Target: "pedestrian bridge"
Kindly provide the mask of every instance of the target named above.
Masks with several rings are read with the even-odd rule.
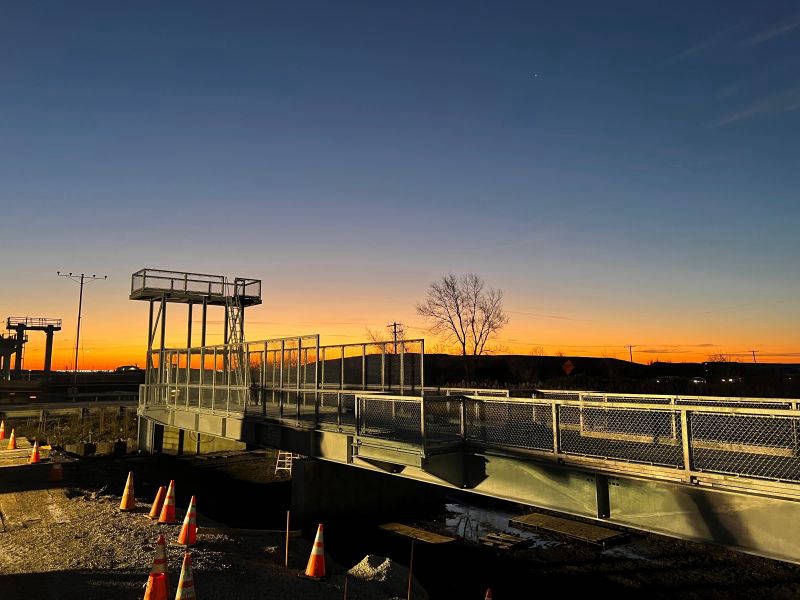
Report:
[[[658,533],[722,544],[762,555],[800,563],[800,449],[798,440],[799,400],[620,394],[580,391],[433,388],[424,386],[424,344],[421,340],[321,346],[318,335],[196,348],[155,350],[139,397],[140,447],[155,449],[159,428],[170,427],[296,452],[307,456]]]

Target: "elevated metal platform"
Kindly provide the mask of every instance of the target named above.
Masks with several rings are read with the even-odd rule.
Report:
[[[188,303],[227,306],[234,298],[243,307],[261,304],[261,280],[237,277],[231,282],[221,275],[204,274],[148,268],[143,268],[132,275],[130,296],[131,300],[159,301],[163,300],[174,303]]]
[[[15,332],[15,346],[12,351],[5,348],[0,352],[0,367],[3,379],[9,379],[10,359],[11,353],[15,354],[14,372],[20,373],[22,368],[23,350],[28,340],[26,331],[43,331],[46,336],[46,343],[44,363],[44,371],[48,373],[51,369],[54,333],[61,330],[62,320],[58,319],[39,317],[7,317],[6,326],[7,330]]]
[[[62,319],[55,319],[39,317],[35,317],[7,317],[7,330],[14,330],[20,329],[27,330],[46,331],[50,330],[55,331],[60,331],[62,326]]]

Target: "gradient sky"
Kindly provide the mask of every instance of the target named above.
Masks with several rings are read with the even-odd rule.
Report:
[[[78,286],[55,276],[56,269],[110,275],[87,289],[82,347],[84,367],[144,362],[146,304],[127,300],[131,272],[146,266],[263,278],[265,304],[249,313],[248,339],[319,331],[330,342],[357,341],[394,318],[407,323],[415,337],[424,333],[413,308],[428,283],[446,271],[474,271],[505,292],[511,323],[495,343],[499,350],[627,357],[626,344],[636,344],[636,360],[696,360],[721,352],[737,355],[757,347],[763,359],[793,361],[800,357],[797,262],[800,251],[800,6],[795,2],[635,2],[148,2],[5,2],[0,8],[0,275],[0,315],[61,316],[66,329],[57,336],[54,367],[71,366]],[[168,343],[185,344],[184,307],[172,310]],[[38,367],[44,345],[42,335],[29,344],[28,366]],[[221,338],[221,316],[213,313],[210,342]]]

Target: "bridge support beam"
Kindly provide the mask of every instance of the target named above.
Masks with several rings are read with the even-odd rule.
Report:
[[[424,510],[434,508],[443,501],[443,489],[436,486],[373,471],[314,459],[296,460],[293,465],[291,503],[293,520],[306,526],[319,521],[334,519],[357,519],[361,522],[386,522],[420,514]]]

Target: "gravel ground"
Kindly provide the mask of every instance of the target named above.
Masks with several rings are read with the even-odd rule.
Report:
[[[119,498],[71,489],[61,491],[61,497],[50,495],[52,502],[47,518],[12,526],[0,535],[0,576],[2,595],[13,589],[9,598],[128,599],[141,596],[153,558],[155,541],[160,532],[167,537],[168,566],[173,587],[177,581],[184,549],[174,544],[181,525],[160,526],[147,518],[148,506],[140,501],[135,512],[123,513],[118,510]],[[269,598],[338,599],[342,597],[345,570],[328,559],[329,579],[320,583],[297,577],[305,566],[311,545],[302,538],[293,538],[290,545],[290,570],[283,568],[283,535],[270,534],[237,537],[221,534],[200,534],[198,546],[192,549],[195,585],[201,598]],[[358,598],[387,598],[380,589],[366,586]]]

